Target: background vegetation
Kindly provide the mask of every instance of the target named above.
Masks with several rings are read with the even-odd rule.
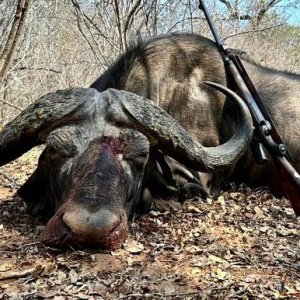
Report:
[[[0,2],[0,128],[40,95],[71,86],[89,86],[115,58],[133,43],[160,34],[177,31],[194,32],[210,37],[210,33],[202,12],[198,8],[198,1],[184,0],[40,0],[5,0]],[[215,0],[206,1],[218,29],[225,42],[226,46],[243,49],[257,61],[267,66],[296,72],[300,72],[300,27],[287,24],[288,12],[296,11],[300,6],[295,0]]]

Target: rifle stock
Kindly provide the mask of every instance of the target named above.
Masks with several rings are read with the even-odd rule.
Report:
[[[300,203],[299,199],[300,191],[300,177],[293,167],[285,157],[276,156],[274,157],[273,157],[275,165],[278,171],[280,179],[282,180],[281,185],[287,199],[289,199],[296,216],[300,216]]]
[[[296,215],[300,217],[300,175],[288,160],[287,157],[292,161],[292,157],[288,152],[283,140],[278,132],[259,95],[239,58],[229,50],[225,50],[206,8],[205,3],[201,0],[199,0],[199,7],[204,13],[215,40],[217,46],[222,54],[226,70],[231,75],[238,93],[246,103],[251,113],[255,130],[255,138],[264,145],[272,157],[280,178],[280,183],[287,199],[289,199]]]

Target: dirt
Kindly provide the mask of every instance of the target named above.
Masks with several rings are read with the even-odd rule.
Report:
[[[300,219],[296,218],[287,200],[275,198],[264,189],[252,191],[241,187],[236,191],[222,194],[217,201],[187,201],[178,211],[152,212],[137,219],[130,223],[130,235],[120,250],[115,251],[75,250],[70,248],[64,251],[47,247],[39,241],[39,235],[44,225],[31,218],[26,212],[26,206],[16,194],[17,189],[33,171],[41,149],[35,149],[14,162],[0,169],[0,299],[159,299],[300,299]]]

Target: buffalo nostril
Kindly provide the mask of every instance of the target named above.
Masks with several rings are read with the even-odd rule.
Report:
[[[104,237],[112,230],[122,222],[121,218],[121,214],[115,213],[107,209],[102,209],[95,212],[91,212],[83,208],[79,209],[65,212],[62,218],[63,222],[68,226],[73,233],[81,235],[95,235],[99,238]]]
[[[88,246],[112,250],[119,248],[122,244],[128,233],[127,218],[124,210],[117,211],[113,212],[107,209],[102,209],[92,212],[80,206],[73,206],[71,210],[70,205],[67,209],[58,211],[49,221],[45,229],[41,235],[41,239],[47,244],[59,247],[69,245],[81,247]]]
[[[70,229],[67,225],[62,222],[61,221],[61,215],[57,214],[50,219],[44,231],[43,230],[40,236],[40,237],[42,241],[43,242],[54,246],[65,243],[65,241],[69,240],[72,235],[72,233]]]

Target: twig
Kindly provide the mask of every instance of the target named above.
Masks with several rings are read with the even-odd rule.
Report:
[[[195,297],[196,296],[200,297],[201,296],[200,292],[187,292],[185,293],[179,293],[165,294],[164,296],[165,298],[172,297],[187,297],[191,296]]]
[[[252,265],[257,266],[249,257],[245,256],[238,251],[234,250],[235,249],[230,249],[230,250],[232,253],[240,258],[246,263],[248,263],[248,265]],[[235,263],[237,262],[232,262]],[[245,265],[247,264],[243,264]]]
[[[135,4],[134,3],[130,11],[127,15],[127,18],[124,27],[124,40],[125,48],[128,48],[127,39],[127,33],[129,28],[132,23],[132,21],[135,15],[139,9],[140,3],[141,5],[141,0],[137,0]]]
[[[162,296],[165,300],[166,299],[170,297],[185,297],[183,298],[191,296],[196,297],[200,297],[200,292],[187,292],[185,293],[181,293],[163,294],[159,293],[147,294],[147,298],[151,299],[155,299],[155,297],[159,297],[160,300]],[[134,294],[130,294],[118,297],[116,300],[121,300],[138,297],[145,298],[146,295],[145,294],[133,293]],[[198,298],[194,298],[192,299],[196,299]]]
[[[34,68],[36,67],[28,67],[22,66],[24,67],[19,67],[14,70],[19,71],[23,70],[30,71],[47,71],[59,74],[63,72],[61,71],[50,68],[38,67]]]
[[[239,36],[240,35],[252,33],[261,32],[271,29],[279,27],[285,25],[285,23],[280,23],[282,24],[279,24],[267,27],[260,29],[255,29],[247,31],[239,32],[228,36],[224,38],[223,37],[223,41],[224,41],[233,37]]]
[[[22,109],[18,107],[11,103],[4,100],[0,100],[2,102],[20,111],[22,111]]]
[[[36,245],[43,243],[40,241],[34,241],[36,242],[32,242],[25,244],[21,245],[21,249],[22,248],[28,247]]]
[[[116,298],[116,300],[127,299],[131,298],[132,297],[142,297],[146,295],[143,294],[130,294]]]
[[[29,269],[18,272],[14,271],[7,273],[3,274],[2,275],[0,271],[0,281],[4,280],[15,279],[21,278],[30,275],[34,272],[36,268],[31,268]]]

